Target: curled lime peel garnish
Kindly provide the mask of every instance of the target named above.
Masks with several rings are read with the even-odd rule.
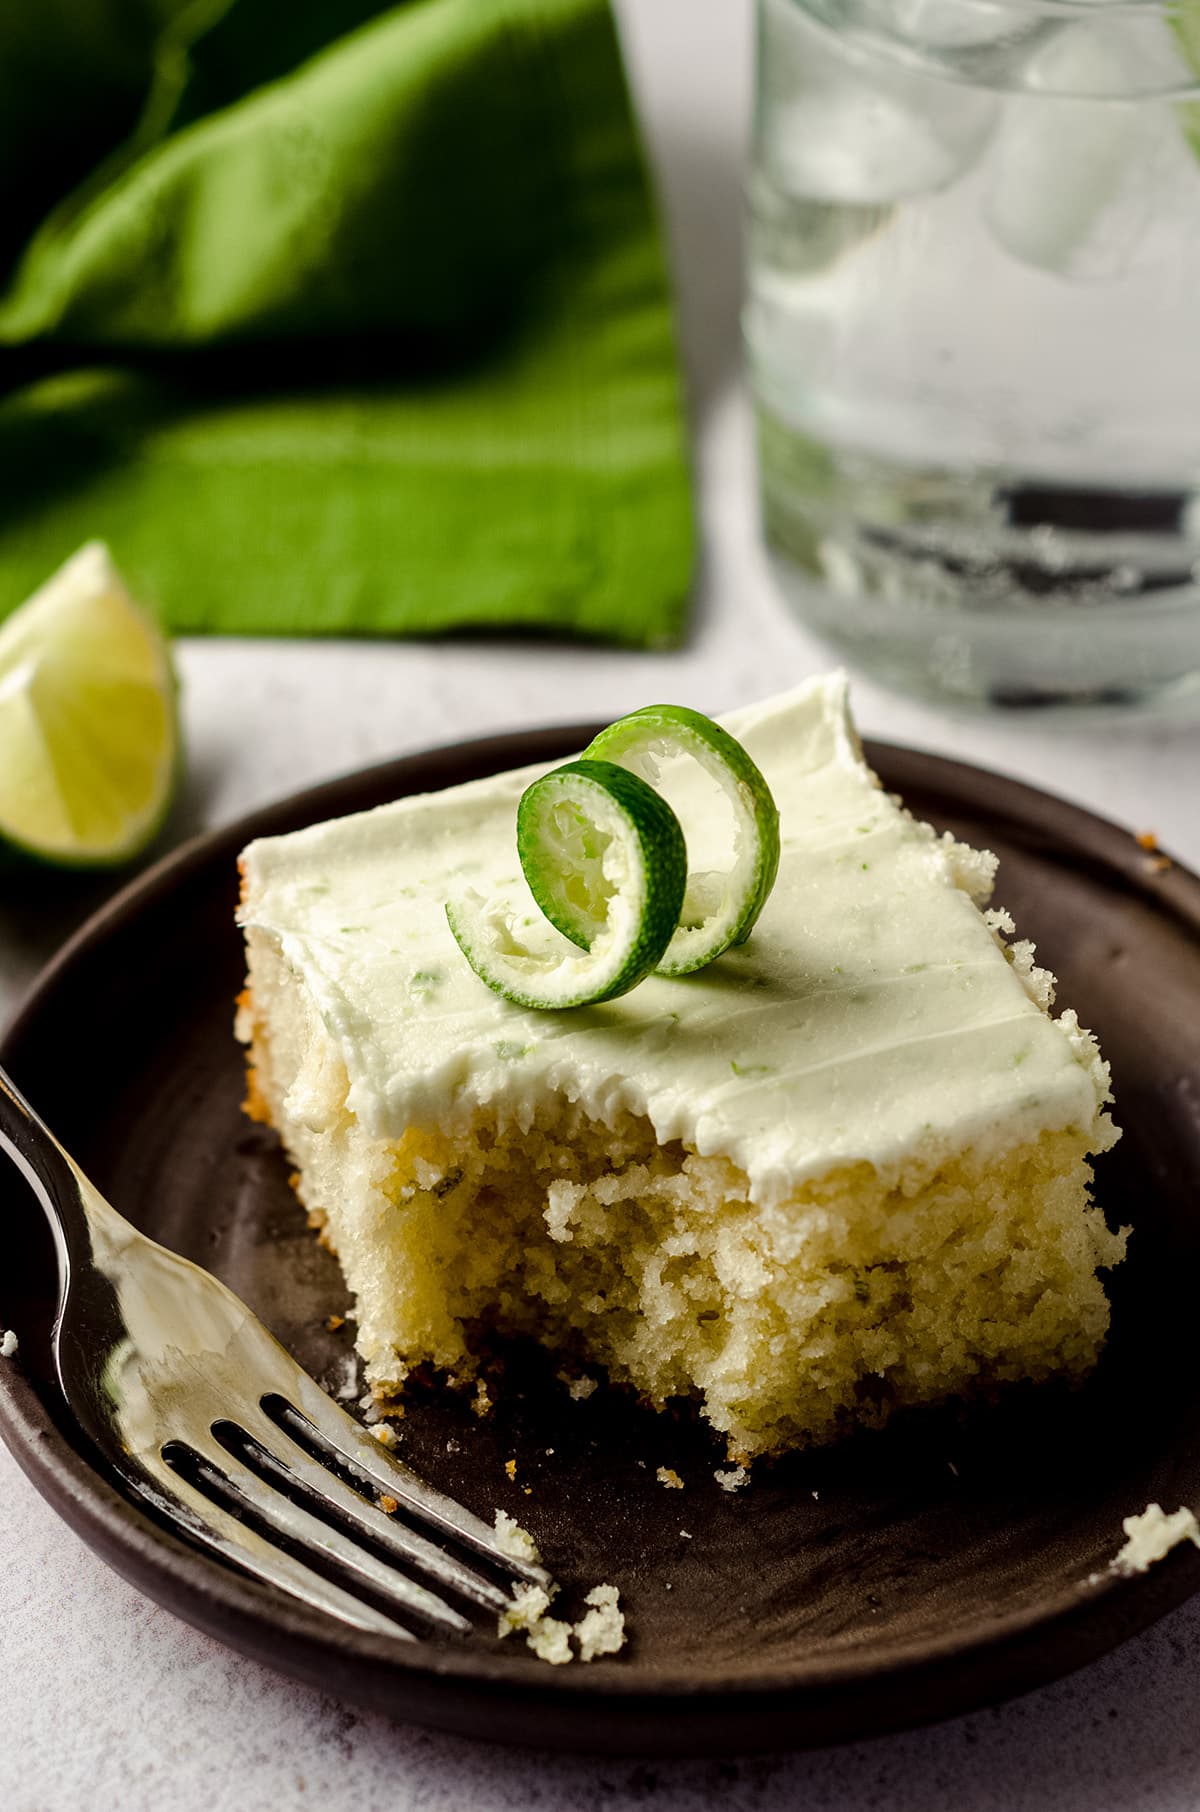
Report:
[[[503,896],[486,902],[472,890],[445,906],[451,930],[472,968],[489,987],[517,1006],[555,1010],[593,1004],[623,995],[653,971],[669,977],[690,974],[748,938],[776,879],[780,852],[778,812],[764,777],[742,744],[710,719],[685,707],[659,704],[636,711],[602,731],[580,758],[536,779],[520,798],[517,814],[517,846],[522,872],[545,923],[532,919]],[[733,860],[728,870],[689,871],[684,833],[670,803],[653,787],[663,761],[681,755],[695,761],[726,797],[733,816]]]
[[[680,922],[657,968],[660,974],[679,977],[704,967],[730,947],[745,942],[761,912],[777,876],[780,854],[779,815],[768,784],[754,760],[734,737],[702,714],[678,705],[651,705],[627,715],[594,738],[584,756],[614,762],[651,781],[656,778],[662,760],[681,753],[695,759],[727,797],[734,816],[734,859],[728,871],[689,872]],[[566,923],[547,913],[567,936],[574,935]]]
[[[670,942],[682,910],[688,863],[682,831],[670,805],[645,781],[617,764],[585,758],[562,766],[534,781],[521,797],[517,818],[518,851],[524,875],[548,923],[530,928],[504,900],[485,901],[473,890],[445,905],[450,929],[472,969],[492,990],[519,1007],[554,1010],[599,1003],[622,995],[655,970]],[[568,921],[573,929],[564,937],[558,918]]]

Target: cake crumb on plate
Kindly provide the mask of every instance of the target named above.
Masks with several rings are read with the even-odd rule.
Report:
[[[561,1370],[556,1376],[566,1387],[572,1400],[585,1400],[591,1396],[598,1387],[598,1380],[593,1377],[585,1376],[573,1377]]]
[[[516,1586],[510,1604],[500,1616],[498,1622],[498,1632],[502,1637],[516,1630],[527,1630],[544,1616],[551,1603],[551,1594],[542,1587],[534,1584]]]
[[[656,1473],[656,1479],[663,1486],[670,1489],[684,1489],[684,1481],[674,1469],[660,1465]]]
[[[738,1491],[746,1485],[749,1480],[750,1474],[745,1466],[737,1466],[729,1470],[718,1469],[712,1474],[723,1491],[731,1493]]]
[[[1175,1547],[1188,1540],[1200,1549],[1200,1526],[1194,1513],[1184,1506],[1172,1513],[1165,1513],[1157,1502],[1151,1502],[1143,1512],[1125,1518],[1122,1524],[1127,1540],[1111,1563],[1112,1569],[1127,1576],[1146,1572],[1151,1565],[1161,1559]]]
[[[562,1665],[573,1661],[572,1638],[578,1643],[580,1661],[587,1663],[599,1656],[618,1653],[626,1641],[624,1617],[619,1608],[619,1593],[616,1587],[604,1583],[589,1591],[584,1601],[588,1608],[576,1624],[547,1616],[553,1593],[537,1585],[515,1585],[512,1601],[498,1619],[498,1634],[502,1638],[516,1631],[524,1634],[531,1650],[541,1659],[552,1665]]]
[[[14,1331],[10,1329],[4,1331],[0,1337],[0,1357],[7,1359],[13,1358],[18,1350],[18,1338]]]
[[[530,1628],[527,1639],[529,1646],[538,1657],[552,1665],[561,1665],[570,1662],[573,1658],[570,1644],[571,1626],[561,1620],[546,1617]]]
[[[619,1594],[617,1588],[605,1583],[594,1588],[586,1595],[585,1603],[591,1607],[573,1629],[580,1646],[580,1661],[589,1662],[596,1656],[617,1653],[625,1643],[625,1629],[624,1618],[619,1608]]]
[[[502,1509],[498,1508],[495,1513],[494,1526],[497,1537],[497,1545],[502,1553],[510,1557],[534,1564],[540,1563],[540,1555],[533,1537]]]
[[[482,1419],[492,1411],[493,1403],[485,1381],[480,1379],[477,1384],[471,1407],[476,1416]]]

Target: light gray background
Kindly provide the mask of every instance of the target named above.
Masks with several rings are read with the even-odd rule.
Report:
[[[392,1808],[403,1812],[521,1812],[527,1808],[684,1809],[954,1812],[1184,1812],[1200,1805],[1200,1602],[1076,1677],[1019,1702],[921,1733],[813,1755],[716,1765],[577,1762],[489,1749],[368,1718],[235,1656],[137,1595],[62,1526],[0,1451],[0,1809],[21,1812],[110,1805],[120,1812],[258,1812],[258,1808]],[[187,643],[180,649],[190,777],[174,823],[178,834],[227,820],[260,801],[359,765],[466,734],[587,716],[610,718],[657,695],[718,709],[768,693],[830,662],[786,616],[769,584],[755,533],[751,439],[738,362],[739,172],[750,85],[749,0],[620,0],[632,76],[656,165],[676,269],[696,431],[704,558],[696,633],[683,653],[648,656],[517,643],[388,644]],[[1071,797],[1136,829],[1154,828],[1165,846],[1200,866],[1200,728],[1133,724],[1050,727],[1042,721],[943,716],[859,682],[856,710],[868,732],[980,762]],[[6,1017],[39,963],[102,891],[85,881],[0,904],[0,1015]]]

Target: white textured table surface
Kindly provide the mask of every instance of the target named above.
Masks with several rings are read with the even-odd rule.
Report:
[[[722,1764],[609,1764],[499,1751],[385,1723],[275,1676],[190,1630],[110,1573],[48,1510],[0,1448],[0,1809],[13,1812],[110,1805],[122,1812],[258,1812],[258,1808],[393,1808],[398,1812],[525,1812],[529,1808],[741,1808],[985,1812],[1192,1812],[1200,1803],[1200,1601],[1100,1663],[1027,1699],[925,1732],[817,1755]],[[181,836],[318,778],[459,735],[586,716],[610,717],[660,694],[716,709],[775,690],[828,661],[788,619],[771,590],[755,536],[748,414],[737,376],[738,180],[749,80],[749,0],[624,0],[621,9],[634,80],[657,164],[676,262],[697,432],[705,554],[696,634],[684,652],[653,657],[504,643],[316,645],[208,642],[181,649],[191,773],[176,825]],[[1062,793],[1137,829],[1152,828],[1181,858],[1200,865],[1200,728],[1129,725],[1056,728],[1022,719],[948,718],[860,683],[857,714],[869,732],[980,762]],[[6,1016],[38,965],[99,893],[88,883],[54,895],[0,900],[0,1016]]]

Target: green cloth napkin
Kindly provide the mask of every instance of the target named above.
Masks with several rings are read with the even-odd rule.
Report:
[[[514,625],[665,646],[681,634],[694,539],[671,315],[661,250],[608,0],[8,0],[0,10],[0,618],[85,539],[100,536],[175,631],[272,634],[415,633]]]

